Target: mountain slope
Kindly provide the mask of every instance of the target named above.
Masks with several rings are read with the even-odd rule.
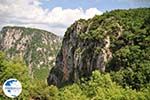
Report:
[[[42,30],[30,28],[18,27],[10,27],[8,26],[3,28],[0,34],[0,50],[5,52],[8,57],[11,58],[18,56],[24,57],[23,58],[25,62],[29,67],[30,74],[37,78],[44,78],[48,75],[45,74],[49,73],[46,71],[48,70],[54,65],[55,57],[60,46],[61,42],[61,38],[57,36],[52,33]],[[42,76],[43,75],[45,76]]]
[[[140,88],[140,85],[150,83],[150,75],[150,36],[150,8],[139,8],[141,9],[118,10],[107,12],[100,16],[96,16],[92,19],[86,20],[81,19],[70,26],[66,32],[63,40],[61,49],[56,59],[56,65],[52,69],[47,80],[49,85],[52,84],[59,86],[62,86],[66,84],[71,83],[78,81],[82,77],[87,77],[91,75],[92,71],[97,69],[102,72],[109,72],[118,71],[115,74],[117,78],[117,73],[121,73],[118,76],[120,75],[116,81],[120,84],[124,86],[127,84],[133,86],[133,88]]]

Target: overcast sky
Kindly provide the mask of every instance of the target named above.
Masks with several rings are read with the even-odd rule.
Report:
[[[38,28],[47,30],[56,34],[59,35],[63,36],[68,26],[70,26],[74,21],[79,19],[82,18],[87,19],[93,17],[95,14],[100,15],[104,12],[116,9],[126,9],[131,8],[146,7],[150,7],[150,0],[0,0],[0,29],[4,26],[22,26]]]

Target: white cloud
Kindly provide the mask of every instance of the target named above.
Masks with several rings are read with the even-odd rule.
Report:
[[[62,7],[56,7],[50,10],[51,9],[45,9],[41,7],[42,3],[40,0],[0,0],[0,27],[2,28],[3,26],[10,25],[17,25],[22,26],[33,27],[47,30],[57,34],[58,35],[63,35],[66,30],[66,28],[76,20],[83,18],[87,19],[92,17],[96,14],[103,14],[98,9],[94,8],[90,8],[86,10],[81,9],[83,8],[69,9],[62,9]]]

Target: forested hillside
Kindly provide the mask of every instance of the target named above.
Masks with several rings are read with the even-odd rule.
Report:
[[[61,48],[56,58],[56,63],[50,72],[47,82],[43,81],[35,80],[37,79],[32,80],[28,73],[27,66],[25,66],[24,61],[15,58],[11,60],[7,58],[3,52],[0,52],[0,77],[2,84],[5,80],[9,78],[14,77],[21,81],[23,87],[23,91],[17,100],[28,100],[32,99],[37,100],[150,100],[150,35],[150,8],[137,8],[139,9],[119,10],[115,10],[110,12],[106,12],[102,15],[98,16],[97,14],[94,18],[86,20],[82,19],[77,21],[68,28],[63,39]],[[9,100],[4,94],[0,94],[2,100]],[[10,70],[13,68],[14,70]]]
[[[118,10],[107,12],[100,16],[95,16],[94,18],[87,20],[82,19],[77,21],[68,28],[65,35],[63,40],[61,49],[56,59],[57,59],[55,67],[51,71],[48,79],[48,83],[60,86],[71,83],[76,82],[81,78],[90,76],[94,70],[99,70],[100,72],[109,73],[112,75],[112,79],[124,87],[129,86],[135,89],[139,89],[146,85],[146,84],[150,82],[150,13],[150,8],[140,8],[138,9],[122,10]]]
[[[15,27],[5,26],[7,27],[3,27],[0,33],[0,50],[4,52],[8,58],[13,58],[19,56],[17,57],[22,57],[25,63],[28,67],[29,72],[32,77],[33,78],[42,79],[46,79],[48,73],[48,69],[49,71],[55,63],[55,58],[60,47],[61,43],[61,38],[50,32],[49,32],[42,30],[33,28],[17,27],[13,26]]]

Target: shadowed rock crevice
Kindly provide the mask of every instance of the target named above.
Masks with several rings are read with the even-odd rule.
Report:
[[[109,12],[107,12],[100,16],[97,15],[91,19],[86,20],[82,19],[81,19],[77,21],[68,28],[66,32],[63,40],[61,49],[58,54],[56,59],[56,65],[51,70],[47,81],[49,85],[53,84],[57,86],[63,86],[63,85],[71,83],[76,82],[82,77],[88,77],[91,75],[92,71],[96,70],[96,69],[102,72],[106,72],[117,71],[126,67],[129,66],[129,62],[132,58],[131,55],[128,59],[129,54],[132,54],[131,50],[138,50],[144,52],[145,55],[145,51],[141,50],[149,47],[149,42],[145,42],[145,41],[149,41],[149,39],[144,40],[144,38],[148,36],[149,32],[149,27],[148,21],[149,23],[149,17],[145,17],[144,15],[149,12],[149,7],[148,9],[144,9],[122,10],[117,10]],[[141,33],[142,35],[144,37],[141,37]],[[143,16],[144,17],[139,17],[139,16]],[[133,59],[134,61],[134,56]]]
[[[48,85],[53,84],[59,87],[59,86],[63,86],[63,84],[67,84],[71,83],[76,82],[82,77],[85,77],[90,76],[92,71],[97,69],[103,72],[105,72],[105,62],[106,64],[109,58],[110,60],[111,53],[109,49],[110,44],[110,40],[108,36],[106,39],[98,41],[96,40],[82,39],[80,35],[84,32],[88,32],[89,28],[89,27],[86,26],[85,23],[88,24],[88,22],[84,20],[80,20],[76,22],[70,27],[69,27],[65,35],[63,40],[61,49],[56,59],[56,64],[52,69],[48,78]],[[96,49],[99,47],[100,50],[96,51]]]

